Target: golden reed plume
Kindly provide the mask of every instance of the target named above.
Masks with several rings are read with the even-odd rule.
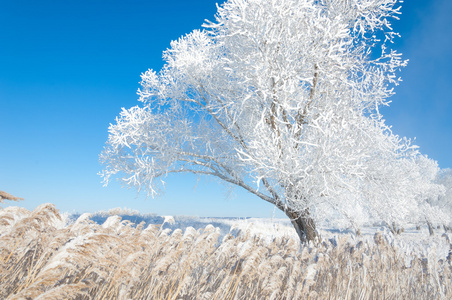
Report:
[[[185,231],[165,229],[157,225],[134,224],[112,215],[102,224],[97,224],[92,221],[89,214],[84,214],[74,221],[59,213],[52,204],[44,204],[30,212],[24,208],[10,207],[0,210],[0,299],[232,299],[452,299],[452,270],[450,256],[444,260],[401,251],[380,234],[376,234],[375,239],[354,239],[346,234],[314,244],[300,245],[297,239],[282,236],[269,240],[245,230],[235,236],[228,234],[221,238],[219,229],[209,225],[199,231],[189,226]]]

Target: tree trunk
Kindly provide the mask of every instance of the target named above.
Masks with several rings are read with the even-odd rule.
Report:
[[[429,231],[430,236],[433,236],[434,234],[434,230],[432,225],[430,221],[427,221],[427,223]]]
[[[310,216],[309,211],[310,210],[306,209],[300,212],[296,211],[286,208],[285,213],[290,219],[302,243],[312,241],[314,241],[318,236],[314,220]]]

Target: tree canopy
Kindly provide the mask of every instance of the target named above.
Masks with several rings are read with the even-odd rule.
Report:
[[[400,6],[397,0],[230,0],[220,6],[213,22],[207,20],[203,30],[196,30],[173,42],[163,55],[166,63],[160,72],[149,70],[142,74],[142,88],[138,91],[140,105],[122,111],[114,124],[110,126],[108,142],[100,157],[106,166],[102,174],[107,183],[112,176],[118,176],[128,185],[146,189],[152,195],[158,194],[162,186],[160,179],[168,174],[185,172],[212,176],[242,188],[275,205],[290,217],[301,239],[315,239],[315,222],[327,218],[339,218],[355,225],[370,219],[404,223],[419,210],[419,204],[423,194],[437,190],[429,178],[423,174],[420,160],[427,160],[409,140],[395,135],[385,122],[379,108],[388,105],[394,88],[400,81],[397,72],[408,63],[390,46],[398,34],[392,30],[391,21],[398,17]]]

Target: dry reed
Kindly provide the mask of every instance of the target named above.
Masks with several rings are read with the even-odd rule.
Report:
[[[451,256],[444,260],[415,256],[408,264],[404,253],[396,250],[381,234],[377,233],[374,241],[355,241],[346,236],[321,242],[315,245],[299,245],[298,241],[284,237],[277,237],[270,242],[258,236],[251,236],[249,232],[242,232],[236,237],[228,234],[219,241],[220,231],[210,225],[201,230],[187,228],[184,233],[180,228],[172,231],[153,225],[144,228],[143,224],[135,225],[111,215],[102,225],[96,224],[89,219],[89,215],[83,215],[71,224],[67,224],[52,204],[39,206],[31,212],[22,208],[10,207],[0,210],[0,299],[255,299],[452,299]]]
[[[5,202],[3,200],[18,201],[24,200],[22,199],[24,198],[16,197],[10,194],[3,191],[0,191],[0,203],[4,203]]]

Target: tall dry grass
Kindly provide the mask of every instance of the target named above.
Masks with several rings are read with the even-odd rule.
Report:
[[[0,191],[0,203],[4,203],[4,200],[16,201],[20,201],[24,198],[16,197],[6,192],[2,191]]]
[[[258,236],[251,236],[249,232],[243,232],[236,237],[227,234],[219,243],[219,230],[210,225],[199,231],[189,227],[183,232],[179,229],[171,231],[152,224],[144,229],[142,225],[134,226],[113,215],[101,226],[89,220],[89,215],[83,215],[69,225],[52,204],[38,207],[31,212],[22,208],[9,207],[0,211],[0,299],[346,299],[452,299],[451,257],[445,260],[430,258],[414,257],[409,265],[404,253],[396,250],[381,234],[377,234],[374,241],[353,241],[347,236],[301,247],[298,241],[280,236],[269,242]]]

